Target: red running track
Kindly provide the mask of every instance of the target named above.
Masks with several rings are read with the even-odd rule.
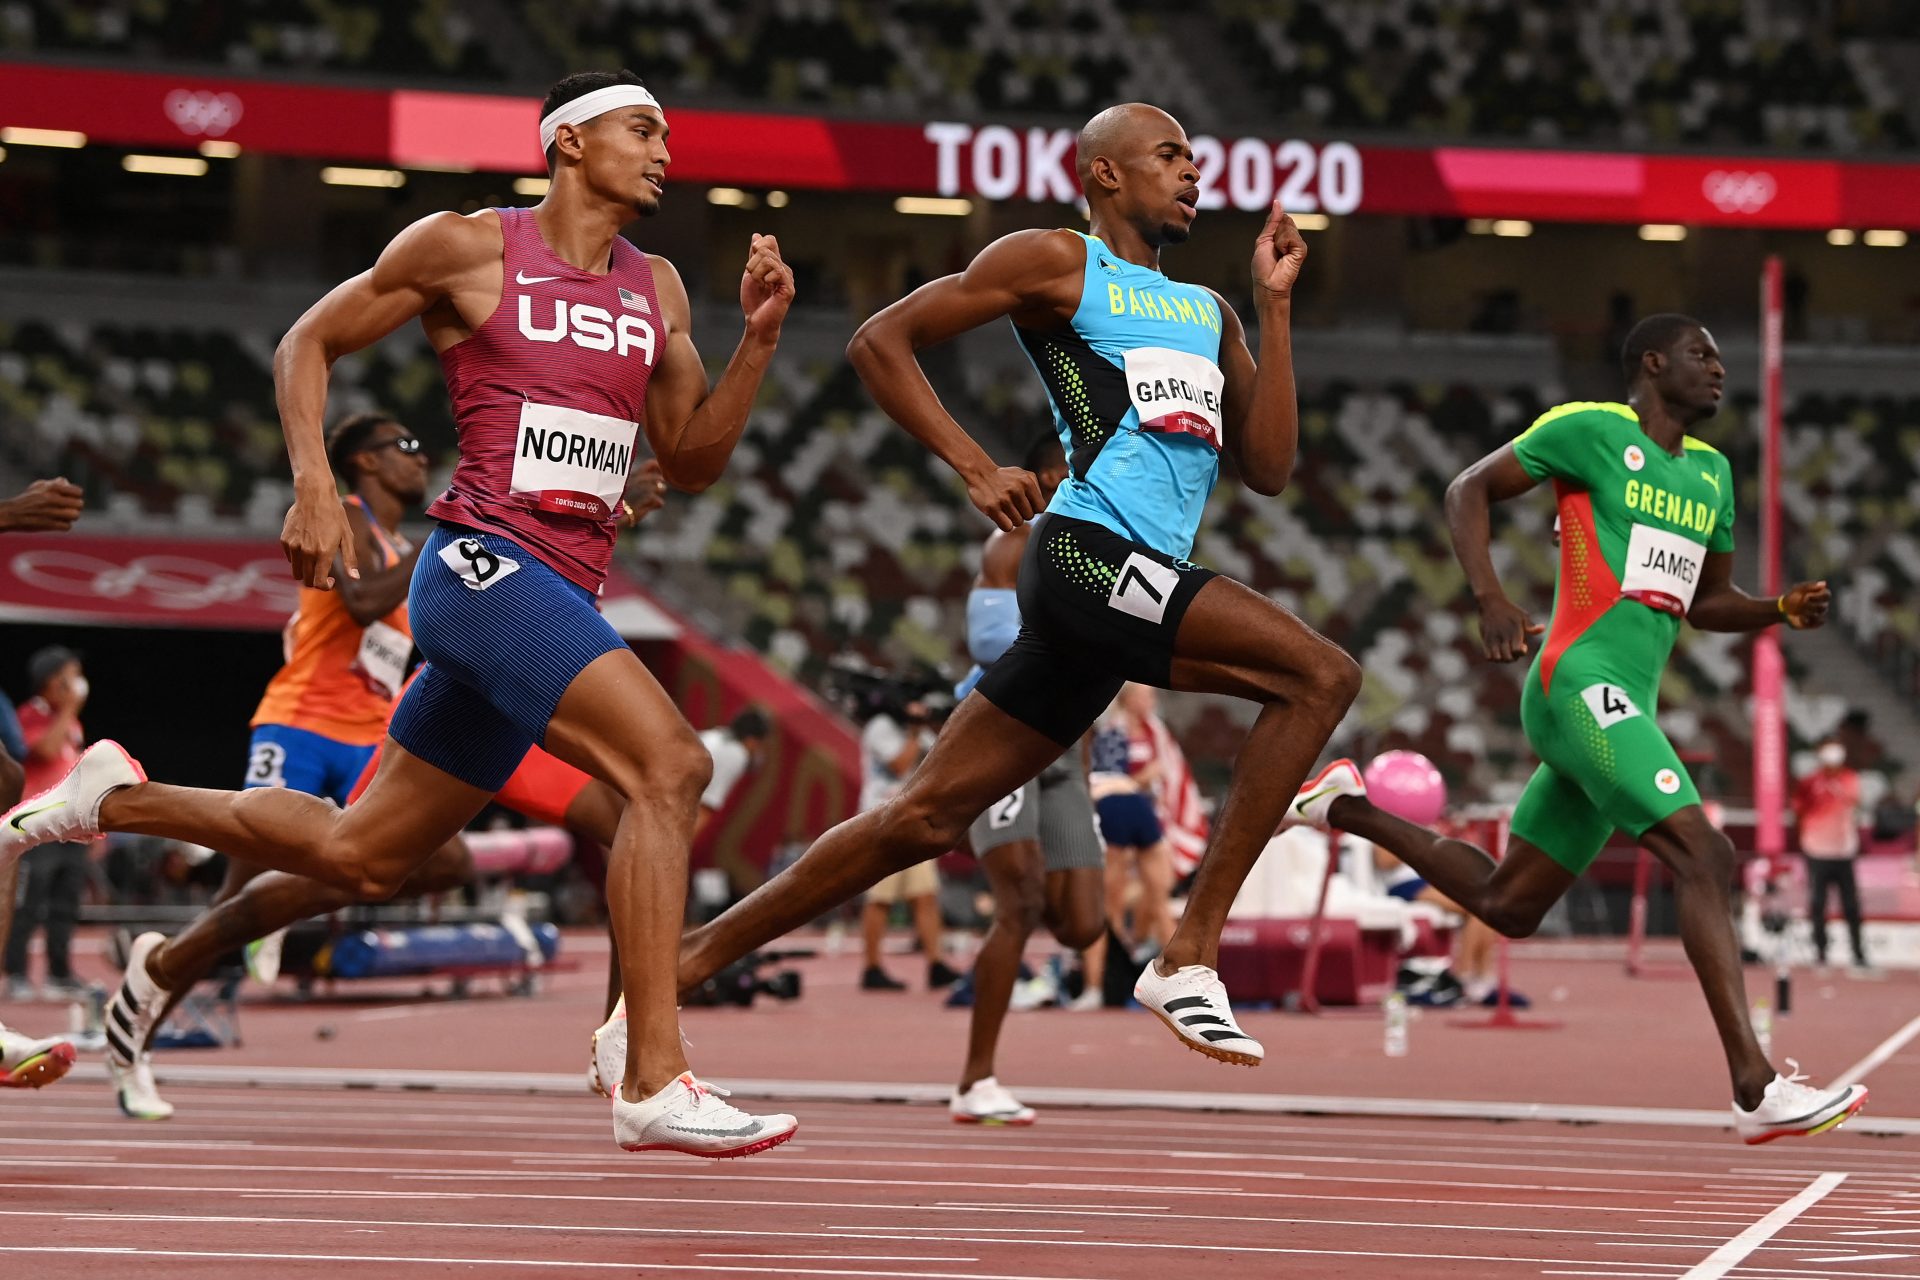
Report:
[[[1718,1136],[1652,1128],[1262,1117],[1143,1111],[1050,1112],[1030,1130],[979,1130],[952,1125],[939,1108],[808,1102],[799,1137],[778,1151],[735,1163],[621,1154],[612,1149],[603,1102],[530,1097],[175,1088],[180,1114],[166,1125],[134,1125],[100,1107],[97,1087],[80,1080],[0,1112],[0,1248],[19,1273],[74,1275],[104,1263],[117,1275],[201,1277],[323,1275],[560,1274],[1122,1279],[1170,1274],[1312,1276],[1920,1277],[1920,1153],[1911,1142],[1845,1135],[1749,1150]],[[1744,1234],[1750,1246],[1721,1271],[1707,1263]],[[1821,1193],[1755,1240],[1755,1225]]]

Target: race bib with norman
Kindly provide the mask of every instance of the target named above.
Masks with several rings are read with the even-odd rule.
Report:
[[[1621,582],[1621,594],[1652,608],[1685,617],[1694,597],[1705,552],[1702,544],[1672,533],[1636,523],[1631,532]]]
[[[1221,427],[1223,408],[1224,374],[1214,362],[1203,356],[1163,347],[1135,347],[1125,351],[1125,371],[1129,395],[1143,432],[1182,433],[1197,436],[1217,451],[1222,447]]]
[[[610,518],[621,502],[627,482],[639,427],[632,421],[528,401],[521,406],[509,492],[533,497],[540,510],[598,520]]]

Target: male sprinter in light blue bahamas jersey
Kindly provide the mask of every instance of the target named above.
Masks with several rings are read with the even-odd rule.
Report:
[[[990,244],[962,273],[930,283],[867,321],[848,353],[877,404],[965,479],[971,501],[1003,530],[1034,521],[1017,580],[1021,632],[954,713],[935,746],[895,799],[830,830],[795,864],[682,942],[679,980],[684,988],[895,871],[952,849],[975,817],[1036,775],[1078,739],[1128,679],[1163,688],[1242,696],[1260,704],[1177,933],[1134,993],[1189,1047],[1221,1061],[1257,1065],[1264,1049],[1236,1023],[1215,970],[1220,930],[1232,900],[1360,686],[1360,669],[1348,655],[1263,595],[1186,561],[1224,449],[1253,491],[1276,496],[1288,483],[1297,447],[1297,410],[1290,350],[1291,296],[1307,246],[1277,202],[1255,244],[1251,274],[1259,322],[1259,364],[1248,350],[1241,321],[1212,290],[1172,281],[1160,269],[1161,248],[1188,240],[1200,193],[1191,148],[1180,123],[1154,106],[1127,103],[1096,115],[1078,136],[1077,172],[1090,209],[1090,231],[1020,231]],[[942,406],[919,365],[917,351],[1006,316],[1047,388],[1071,473],[1047,505],[1030,470],[997,466]]]

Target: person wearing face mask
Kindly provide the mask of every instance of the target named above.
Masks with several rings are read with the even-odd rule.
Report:
[[[1807,860],[1809,879],[1809,916],[1818,965],[1825,966],[1828,942],[1826,906],[1830,888],[1837,888],[1849,934],[1856,976],[1872,974],[1863,945],[1862,919],[1855,873],[1855,861],[1859,852],[1860,800],[1860,776],[1848,766],[1846,747],[1831,737],[1821,743],[1816,752],[1818,767],[1798,783],[1794,800],[1800,849]]]
[[[8,998],[15,1000],[31,999],[35,993],[28,976],[30,941],[35,929],[45,925],[46,973],[41,993],[49,999],[70,999],[85,993],[85,985],[75,979],[70,964],[71,938],[87,874],[88,844],[58,842],[39,847],[22,859],[20,876],[23,883],[4,954]],[[77,652],[54,644],[36,651],[28,661],[28,682],[34,693],[17,710],[26,751],[23,795],[31,797],[58,782],[78,758],[85,741],[79,717],[90,690]]]

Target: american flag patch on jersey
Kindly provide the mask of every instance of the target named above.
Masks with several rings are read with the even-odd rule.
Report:
[[[651,308],[648,299],[621,286],[618,293],[624,307],[644,315],[651,315]]]

